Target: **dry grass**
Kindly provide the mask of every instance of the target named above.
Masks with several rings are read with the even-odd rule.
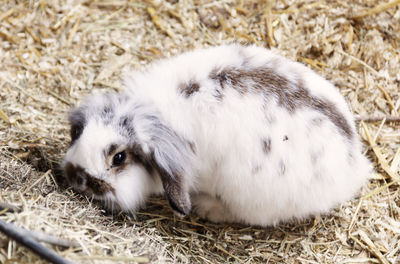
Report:
[[[398,0],[306,1],[281,0],[277,1],[235,0],[105,1],[3,1],[0,10],[0,199],[22,207],[22,212],[9,213],[1,211],[0,218],[32,230],[41,231],[75,241],[81,246],[77,249],[53,248],[62,256],[80,263],[183,262],[222,263],[231,262],[254,263],[400,263],[400,191],[399,187],[400,151],[400,124],[381,121],[358,124],[365,143],[365,152],[375,164],[376,172],[358,197],[333,210],[332,214],[298,222],[265,229],[236,225],[215,225],[200,220],[194,216],[181,220],[174,217],[163,199],[152,198],[148,207],[133,218],[125,214],[114,216],[107,215],[96,204],[56,184],[59,173],[57,165],[65,152],[69,140],[66,115],[69,108],[94,89],[118,90],[121,86],[119,79],[125,67],[139,68],[155,59],[172,55],[193,48],[235,41],[272,47],[291,58],[305,63],[336,84],[347,99],[355,114],[368,118],[382,115],[398,118],[400,109],[400,9]],[[14,242],[0,235],[0,262],[13,263],[42,263],[40,259]]]

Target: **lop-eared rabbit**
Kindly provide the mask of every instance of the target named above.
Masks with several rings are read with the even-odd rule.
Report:
[[[65,174],[71,185],[77,190],[104,202],[107,206],[133,212],[144,204],[148,195],[165,193],[173,210],[180,215],[187,215],[193,210],[201,217],[217,222],[237,222],[254,225],[266,226],[289,220],[327,212],[333,207],[353,197],[366,180],[371,169],[370,164],[361,153],[361,144],[355,128],[353,117],[343,97],[332,84],[301,64],[287,59],[269,50],[260,47],[231,44],[188,52],[178,56],[153,63],[144,71],[131,73],[125,80],[125,91],[118,93],[98,93],[89,97],[70,114],[71,144],[63,162]]]

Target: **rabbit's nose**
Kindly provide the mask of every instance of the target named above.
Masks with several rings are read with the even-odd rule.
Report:
[[[85,182],[84,181],[83,177],[79,176],[76,178],[76,181],[77,185],[81,185]]]
[[[73,180],[73,186],[80,191],[84,191],[86,188],[87,177],[86,174],[82,173],[77,173]]]
[[[83,168],[78,165],[73,165],[73,164],[69,162],[65,165],[64,172],[65,170],[65,175],[70,184],[76,189],[80,191],[84,191],[86,188],[87,179],[87,175]]]

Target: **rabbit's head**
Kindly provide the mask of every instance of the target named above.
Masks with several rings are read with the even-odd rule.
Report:
[[[106,205],[124,210],[136,210],[145,200],[149,194],[160,193],[164,190],[172,208],[180,215],[185,215],[189,213],[191,207],[186,183],[183,176],[190,172],[191,145],[166,125],[161,116],[149,103],[141,103],[133,99],[132,95],[108,93],[92,95],[81,105],[71,112],[69,119],[71,127],[71,145],[63,161],[64,173],[68,181],[74,189],[98,200],[104,201]]]

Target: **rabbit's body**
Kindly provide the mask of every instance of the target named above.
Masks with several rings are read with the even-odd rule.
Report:
[[[361,153],[361,147],[354,125],[353,119],[343,98],[333,85],[301,64],[290,61],[265,49],[252,46],[227,45],[187,53],[152,65],[147,71],[133,74],[126,80],[127,92],[118,102],[112,104],[115,109],[114,121],[125,115],[132,115],[130,126],[135,132],[130,144],[137,146],[149,162],[146,166],[155,167],[157,172],[145,182],[146,187],[128,186],[130,179],[119,185],[103,176],[104,181],[114,186],[116,198],[109,198],[125,209],[134,209],[147,195],[165,190],[173,208],[180,213],[187,214],[191,207],[190,200],[199,215],[217,222],[223,221],[236,222],[265,226],[294,218],[302,218],[313,214],[326,212],[334,206],[352,197],[365,181],[370,168],[368,161]],[[89,166],[73,158],[80,144],[87,145],[85,140],[72,145],[66,160],[85,168]],[[170,130],[165,137],[158,131],[151,135],[151,123],[155,118],[160,130]],[[141,192],[141,199],[130,197],[129,188],[134,192]],[[132,178],[127,172],[136,166],[128,166],[122,174]],[[108,100],[103,98],[99,104],[99,108]],[[118,194],[119,188],[127,190]],[[86,104],[89,109],[91,101]],[[174,135],[178,138],[175,143]]]

